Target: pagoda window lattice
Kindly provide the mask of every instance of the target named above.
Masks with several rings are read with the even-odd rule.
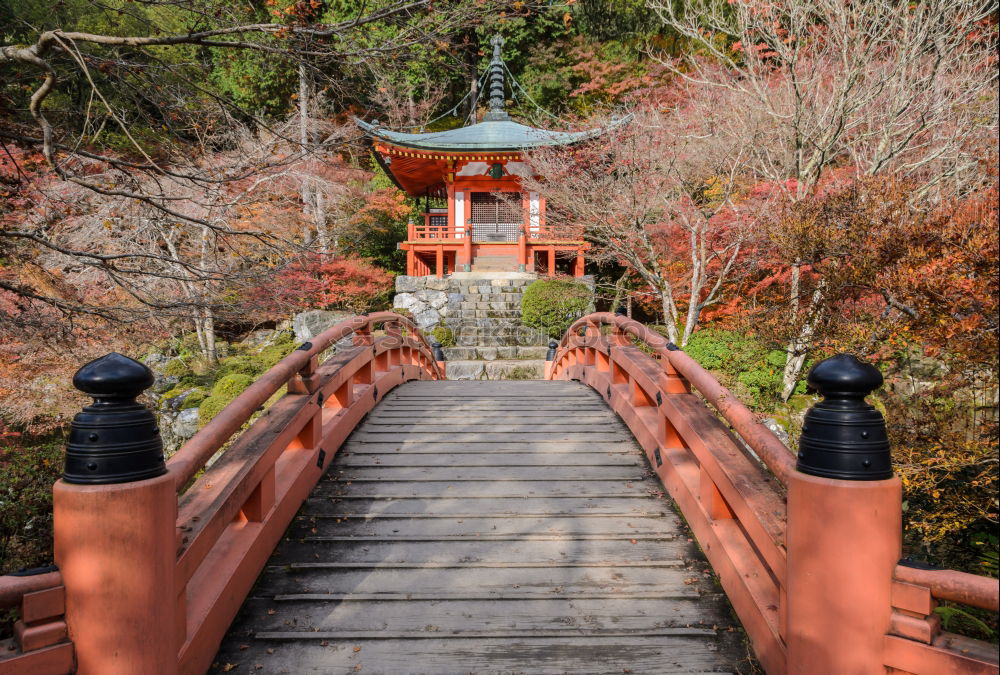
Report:
[[[469,222],[472,227],[473,240],[497,242],[517,242],[524,217],[521,196],[518,192],[471,192],[471,215]]]

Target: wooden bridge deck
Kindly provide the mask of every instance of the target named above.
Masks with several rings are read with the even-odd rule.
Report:
[[[684,532],[627,428],[592,389],[574,382],[522,381],[455,381],[406,383],[386,397],[350,437],[277,548],[224,641],[211,672],[261,673],[641,673],[733,672],[745,654],[724,599],[703,571],[706,565]]]

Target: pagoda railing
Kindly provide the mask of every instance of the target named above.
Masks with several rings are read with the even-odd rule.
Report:
[[[582,241],[584,229],[564,228],[557,229],[546,226],[529,226],[525,223],[469,223],[466,227],[466,231],[471,231],[475,242],[495,242],[516,243],[519,237],[523,234],[529,244],[541,241]],[[443,240],[459,240],[464,239],[444,213],[423,213],[423,223],[411,223],[408,229],[407,240],[439,242]]]

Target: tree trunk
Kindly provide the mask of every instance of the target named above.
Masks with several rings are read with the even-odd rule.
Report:
[[[300,146],[304,160],[309,156],[310,140],[310,114],[309,107],[311,95],[311,90],[308,69],[304,63],[300,63],[298,67],[299,87],[299,124]],[[308,165],[304,170],[300,189],[304,215],[308,216],[313,209],[314,192],[311,178],[308,174]],[[309,245],[312,240],[312,235],[307,219],[304,226],[303,237],[303,245]]]
[[[787,402],[794,392],[797,385],[815,334],[817,326],[821,318],[823,310],[822,304],[825,298],[826,283],[825,279],[821,279],[812,295],[808,312],[808,317],[799,330],[798,334],[790,341],[786,348],[786,363],[783,370],[782,383],[782,399]]]

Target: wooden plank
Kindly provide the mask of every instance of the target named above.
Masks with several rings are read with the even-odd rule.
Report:
[[[637,539],[634,545],[630,540],[612,539],[579,541],[562,539],[503,541],[472,539],[450,542],[444,547],[438,539],[429,542],[392,540],[353,542],[291,538],[282,542],[272,558],[272,564],[312,561],[343,562],[439,562],[466,561],[503,563],[513,560],[520,562],[559,562],[570,560],[583,563],[616,560],[639,562],[666,559],[689,558],[697,554],[692,544],[684,538],[671,541],[643,540]]]
[[[536,418],[529,420],[507,416],[494,418],[479,417],[477,421],[455,417],[443,419],[431,417],[426,418],[384,419],[371,420],[365,427],[370,430],[381,432],[393,431],[403,433],[433,429],[440,429],[446,431],[467,429],[471,427],[483,426],[495,428],[503,428],[506,433],[524,434],[545,431],[560,431],[566,428],[570,428],[585,432],[603,432],[624,430],[622,422],[597,418],[575,419],[570,415],[555,419]]]
[[[448,601],[443,607],[434,601],[343,603],[332,607],[304,601],[252,598],[247,604],[241,620],[261,631],[286,631],[290,628],[327,631],[347,630],[374,631],[382,629],[394,631],[426,631],[429,617],[433,617],[433,632],[504,630],[549,630],[573,628],[595,631],[628,631],[712,625],[728,628],[733,622],[724,611],[706,612],[694,598],[606,600],[550,598],[516,601],[495,600],[477,601]]]
[[[603,567],[501,568],[384,568],[370,569],[340,568],[332,569],[271,567],[263,572],[258,582],[274,595],[312,593],[355,594],[405,594],[418,592],[429,596],[442,597],[446,595],[470,596],[517,595],[569,596],[589,593],[631,595],[641,593],[665,593],[671,597],[683,597],[700,594],[697,584],[684,584],[692,573],[685,569],[637,567],[610,568]]]
[[[509,441],[490,443],[472,443],[453,441],[447,434],[433,441],[352,441],[343,447],[351,453],[393,453],[468,454],[514,452],[523,453],[527,445],[523,442]],[[635,445],[629,441],[615,441],[596,444],[587,442],[560,442],[532,443],[531,447],[535,454],[580,453],[635,452]]]
[[[459,499],[440,498],[434,499],[420,499],[406,498],[388,499],[324,497],[315,496],[306,501],[302,514],[346,512],[360,514],[383,514],[420,513],[426,515],[448,515],[460,513],[495,516],[540,513],[584,513],[641,514],[651,512],[658,512],[665,518],[664,527],[676,527],[676,517],[663,502],[651,496],[636,496],[611,499],[568,497],[552,499],[543,496],[531,498]]]
[[[569,672],[622,674],[624,667],[634,673],[709,673],[732,672],[732,666],[709,637],[678,636],[668,640],[656,637],[612,638],[579,637],[575,638],[469,639],[382,640],[378,641],[351,640],[263,641],[268,649],[240,650],[236,643],[220,652],[214,672],[222,672],[225,667],[234,664],[276,675],[314,673],[319,674],[365,672],[392,673],[464,673],[529,672],[536,675],[557,675]]]
[[[373,466],[335,467],[326,480],[342,483],[348,481],[425,481],[446,482],[469,481],[594,481],[643,481],[645,471],[637,467],[619,466],[564,466],[550,464],[524,467],[514,466],[464,466],[456,464],[449,466]]]
[[[581,515],[564,516],[550,515],[523,518],[453,516],[442,518],[383,517],[369,520],[364,518],[343,518],[339,516],[319,517],[299,516],[286,531],[290,537],[367,535],[372,536],[415,535],[423,536],[446,535],[527,535],[540,533],[565,535],[576,534],[601,535],[660,534],[663,528],[663,522],[655,517],[611,517]]]
[[[456,482],[440,481],[418,483],[407,481],[390,482],[386,481],[346,483],[322,482],[315,487],[313,495],[318,496],[393,497],[435,497],[483,499],[532,496],[601,497],[608,496],[619,497],[640,496],[654,491],[655,487],[647,485],[640,481],[557,481],[543,480],[539,481]]]
[[[420,382],[390,392],[348,440],[280,543],[218,654],[215,668],[237,672],[314,673],[623,672],[727,672],[744,654],[725,605],[708,578],[689,562],[699,554],[666,501],[634,439],[620,420],[588,386],[570,382]]]
[[[401,454],[345,453],[337,464],[339,468],[377,466],[412,467],[449,466],[457,468],[462,467],[506,467],[551,466],[577,467],[586,466],[645,466],[644,462],[634,454],[621,452],[567,453],[555,458],[549,454],[514,452],[493,455],[441,453],[433,454]]]
[[[365,441],[398,442],[411,441],[436,442],[446,435],[451,443],[490,443],[510,441],[511,436],[501,431],[458,431],[454,432],[430,431],[411,431],[407,432],[389,431],[380,431],[376,428],[367,427],[352,434],[352,440]],[[565,431],[546,431],[528,432],[518,435],[522,443],[551,442],[578,442],[591,445],[611,441],[622,441],[622,432],[606,431],[580,432],[567,430]]]

